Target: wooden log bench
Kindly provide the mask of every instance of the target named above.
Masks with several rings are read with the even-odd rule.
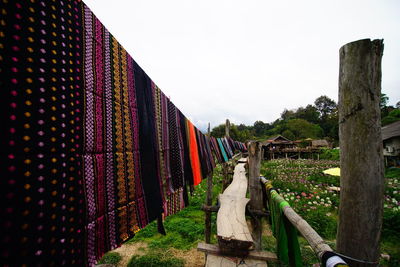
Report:
[[[245,166],[247,163],[247,158],[241,158],[234,169],[232,183],[224,190],[223,194],[219,195],[219,207],[205,206],[203,207],[217,212],[217,235],[218,245],[203,243],[198,244],[198,250],[206,253],[207,257],[205,266],[212,267],[224,267],[249,266],[267,267],[266,261],[277,261],[277,257],[275,253],[260,251],[253,251],[254,243],[245,218],[246,206],[249,201],[246,195],[248,184]]]
[[[220,250],[225,254],[245,256],[253,245],[253,240],[246,222],[245,213],[246,205],[250,200],[246,198],[247,184],[246,172],[244,167],[245,163],[238,163],[235,168],[232,182],[219,197],[220,208],[217,215],[217,237]],[[238,161],[245,161],[245,159],[241,159]]]

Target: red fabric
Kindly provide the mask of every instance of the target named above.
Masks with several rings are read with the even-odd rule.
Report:
[[[189,146],[191,163],[193,174],[194,186],[198,185],[200,183],[202,179],[199,156],[195,130],[193,125],[188,119],[187,121],[189,140]]]

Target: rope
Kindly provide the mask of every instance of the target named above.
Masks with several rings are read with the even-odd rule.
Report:
[[[379,264],[379,261],[374,262],[362,260],[358,259],[348,256],[341,254],[337,252],[334,252],[335,254],[344,258],[345,259],[347,259],[355,262],[371,265],[375,265]]]

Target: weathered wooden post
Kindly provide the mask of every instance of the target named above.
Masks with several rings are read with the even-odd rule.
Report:
[[[207,211],[205,211],[205,241],[206,243],[210,243],[211,233],[211,211],[209,210]],[[212,187],[213,171],[212,171],[208,178],[207,183],[207,187],[206,204],[209,208],[212,204]],[[208,125],[208,138],[210,138],[210,122]]]
[[[229,119],[226,119],[225,130],[225,135],[226,137],[230,137],[230,123]]]
[[[381,93],[381,60],[383,53],[383,40],[375,40],[365,39],[346,44],[340,50],[339,91],[339,130],[341,169],[341,184],[337,248],[338,252],[362,261],[376,262],[375,267],[379,259],[379,245],[382,221],[383,207],[384,177],[380,110],[379,106]],[[351,262],[351,266],[375,266],[370,264]]]
[[[262,211],[263,207],[262,193],[262,189],[260,181],[261,150],[261,142],[251,142],[248,149],[249,153],[248,161],[249,167],[248,166],[249,180],[249,184],[250,200],[249,204],[252,211]],[[261,244],[262,228],[261,217],[257,216],[251,219],[252,229],[252,235],[254,242],[255,246],[255,250],[261,250]]]

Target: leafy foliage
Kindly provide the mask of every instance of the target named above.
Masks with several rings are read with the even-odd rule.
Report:
[[[388,115],[383,118],[382,119],[382,125],[384,126],[390,124],[399,120],[400,120],[400,109],[394,109],[388,113]]]
[[[253,125],[249,126],[242,124],[238,126],[231,124],[230,134],[232,138],[240,141],[253,140],[264,140],[270,137],[278,135],[282,135],[291,140],[311,138],[317,139],[318,138],[327,137],[334,141],[338,139],[338,127],[337,106],[335,101],[326,96],[321,96],[315,100],[315,105],[310,104],[305,107],[301,107],[292,110],[284,109],[280,118],[271,123],[267,123],[262,121],[256,121]],[[211,135],[215,137],[223,137],[225,134],[225,125],[222,124],[212,129]]]
[[[323,160],[340,160],[340,150],[338,149],[331,149],[323,148],[321,153],[320,155],[320,159]]]

